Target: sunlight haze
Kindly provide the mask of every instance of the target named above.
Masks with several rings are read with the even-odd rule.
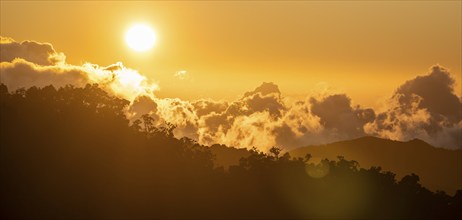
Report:
[[[456,91],[461,91],[461,1],[445,2],[430,1],[426,2],[365,2],[208,2],[140,2],[136,4],[125,2],[7,2],[1,1],[1,34],[19,41],[30,39],[53,43],[56,50],[66,53],[68,63],[79,64],[89,62],[107,65],[120,61],[160,84],[159,97],[177,97],[189,100],[203,98],[234,100],[244,92],[256,87],[263,82],[275,82],[286,96],[303,97],[311,93],[319,83],[325,83],[332,88],[349,94],[355,102],[368,106],[378,106],[378,102],[392,94],[397,85],[410,78],[427,72],[432,65],[439,64],[449,69],[456,79]],[[148,23],[155,29],[158,37],[155,47],[142,53],[129,49],[123,40],[126,30],[139,21]],[[180,80],[174,75],[181,70],[188,71],[188,80]],[[24,15],[19,19],[15,16],[19,13]],[[56,34],[57,29],[62,30],[60,34]]]
[[[281,219],[462,219],[462,1],[106,1],[0,1],[0,219]]]

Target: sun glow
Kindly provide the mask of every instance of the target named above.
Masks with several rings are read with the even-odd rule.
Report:
[[[132,26],[126,33],[125,38],[126,42],[130,48],[136,51],[143,52],[141,51],[146,51],[152,48],[154,45],[157,39],[155,32],[149,26],[141,24],[139,24]]]

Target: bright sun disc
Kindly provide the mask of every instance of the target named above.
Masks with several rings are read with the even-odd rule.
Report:
[[[127,32],[125,36],[126,43],[127,43],[130,48],[136,51],[146,51],[152,48],[156,40],[156,36],[153,30],[149,27],[145,25],[135,25],[130,28]]]

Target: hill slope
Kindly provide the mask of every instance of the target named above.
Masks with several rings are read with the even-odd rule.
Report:
[[[334,159],[339,155],[343,156],[347,159],[358,161],[361,167],[366,168],[373,166],[381,166],[383,170],[387,170],[396,173],[398,178],[411,173],[419,175],[422,185],[432,190],[443,190],[450,194],[454,194],[457,189],[462,189],[462,150],[451,150],[436,148],[423,141],[416,139],[406,142],[395,141],[372,137],[363,137],[357,139],[316,146],[309,146],[296,149],[290,152],[291,156],[298,157],[302,157],[308,153],[312,155],[314,160],[319,160],[323,158]]]
[[[224,169],[228,169],[230,165],[231,166],[239,165],[239,160],[244,157],[248,157],[251,153],[247,150],[242,148],[240,149],[225,146],[225,145],[214,144],[209,148],[214,156],[214,162],[217,167],[218,167],[222,166]]]

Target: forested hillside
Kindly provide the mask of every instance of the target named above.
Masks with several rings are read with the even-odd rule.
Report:
[[[200,145],[189,139],[175,139],[172,134],[173,127],[152,127],[152,118],[145,117],[131,124],[125,117],[124,110],[129,101],[110,96],[96,85],[88,85],[83,88],[65,87],[57,89],[51,86],[10,92],[3,84],[0,88],[0,196],[1,200],[0,215],[2,219],[229,219],[253,219],[257,218],[286,219],[332,218],[353,219],[389,219],[393,218],[418,219],[456,219],[462,217],[462,190],[451,196],[441,191],[433,192],[422,186],[417,175],[410,174],[398,179],[394,173],[386,172],[376,167],[361,169],[353,158],[322,159],[320,163],[314,163],[310,155],[292,157],[288,154],[281,154],[279,148],[273,148],[266,154],[253,150],[236,165],[232,165],[227,169],[214,165],[214,155],[208,147]]]
[[[373,137],[363,137],[358,139],[343,141],[323,145],[303,147],[296,149],[290,152],[291,156],[299,157],[310,153],[316,161],[324,158],[333,159],[340,155],[349,158],[355,159],[359,163],[361,167],[366,168],[373,166],[380,166],[384,169],[396,173],[398,178],[400,178],[410,173],[416,173],[421,179],[421,183],[432,190],[443,190],[451,194],[462,188],[462,150],[451,150],[440,148],[436,148],[423,141],[416,139],[406,142],[395,141]]]

